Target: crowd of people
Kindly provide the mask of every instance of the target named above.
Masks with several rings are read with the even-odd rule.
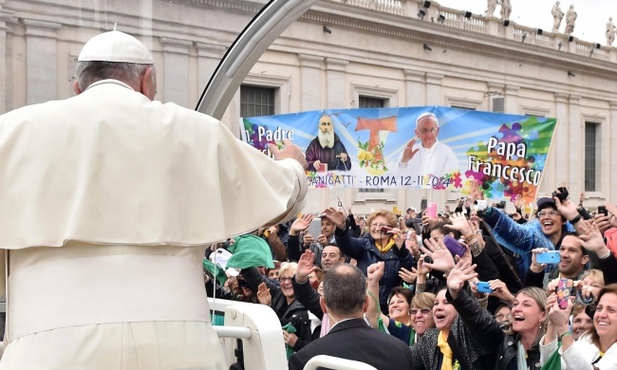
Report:
[[[228,287],[236,298],[270,305],[279,316],[288,352],[290,369],[300,369],[313,355],[326,354],[367,362],[379,369],[392,368],[394,363],[416,370],[493,369],[497,370],[552,369],[551,364],[558,362],[562,369],[617,369],[617,207],[609,203],[592,212],[584,207],[584,194],[576,205],[565,188],[559,188],[549,196],[538,197],[533,210],[525,212],[520,196],[513,201],[514,212],[506,212],[503,202],[490,205],[475,192],[468,198],[461,198],[454,210],[445,205],[435,219],[410,207],[402,216],[386,210],[378,210],[366,216],[353,215],[351,209],[327,208],[320,215],[304,214],[285,224],[256,232],[269,247],[273,258],[284,261],[277,278],[272,269],[255,267],[240,269],[238,277],[230,277]],[[408,348],[397,355],[400,345],[385,353],[376,348],[382,337],[368,351],[351,333],[349,342],[325,346],[329,331],[341,336],[341,321],[364,319],[360,327],[369,326],[373,332],[386,333]],[[348,295],[353,284],[329,293],[323,282],[341,266],[347,266],[344,275],[362,274],[366,283],[359,288],[366,301],[348,319],[331,307]],[[315,217],[321,220],[321,235],[309,235],[308,228]],[[232,289],[237,282],[248,282],[249,290]],[[312,312],[321,322],[311,323],[307,313]]]

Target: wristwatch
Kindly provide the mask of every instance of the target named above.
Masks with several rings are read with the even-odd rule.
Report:
[[[577,214],[573,219],[569,220],[570,223],[574,225],[575,224],[581,220],[581,218],[582,218],[580,214]]]

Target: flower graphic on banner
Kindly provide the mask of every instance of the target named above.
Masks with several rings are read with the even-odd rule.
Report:
[[[366,169],[368,171],[373,174],[380,174],[388,171],[384,158],[383,153],[384,143],[383,141],[376,145],[370,148],[369,141],[365,142],[358,141],[358,148],[360,149],[358,154],[359,166]]]

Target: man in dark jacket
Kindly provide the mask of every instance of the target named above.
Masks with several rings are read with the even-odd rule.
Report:
[[[345,264],[341,264],[326,273],[324,280],[324,295],[320,300],[323,311],[329,316],[334,325],[331,330],[326,336],[312,342],[291,357],[289,363],[289,370],[301,370],[310,359],[318,355],[329,355],[367,363],[379,370],[400,369],[412,369],[411,353],[406,344],[392,336],[371,328],[365,321],[363,316],[368,306],[368,297],[366,293],[366,278],[358,268]]]

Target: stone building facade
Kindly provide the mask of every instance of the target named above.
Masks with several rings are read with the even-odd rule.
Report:
[[[238,119],[250,106],[255,107],[257,97],[268,97],[266,104],[272,113],[287,113],[314,109],[438,105],[480,110],[557,117],[558,126],[540,192],[548,193],[565,181],[575,197],[583,190],[587,195],[586,204],[593,207],[606,200],[617,199],[617,160],[613,148],[617,130],[617,49],[526,26],[443,7],[436,2],[412,0],[320,0],[276,40],[253,68],[222,119],[238,135]],[[194,107],[218,62],[236,36],[264,4],[266,0],[0,0],[0,113],[25,105],[71,96],[76,58],[84,41],[117,23],[119,29],[135,35],[153,50],[157,63],[158,99]],[[407,189],[386,189],[368,192],[361,189],[320,190],[311,190],[309,210],[316,212],[337,202],[337,196],[358,215],[380,208],[419,206],[422,197],[440,202],[456,200],[456,193]]]

